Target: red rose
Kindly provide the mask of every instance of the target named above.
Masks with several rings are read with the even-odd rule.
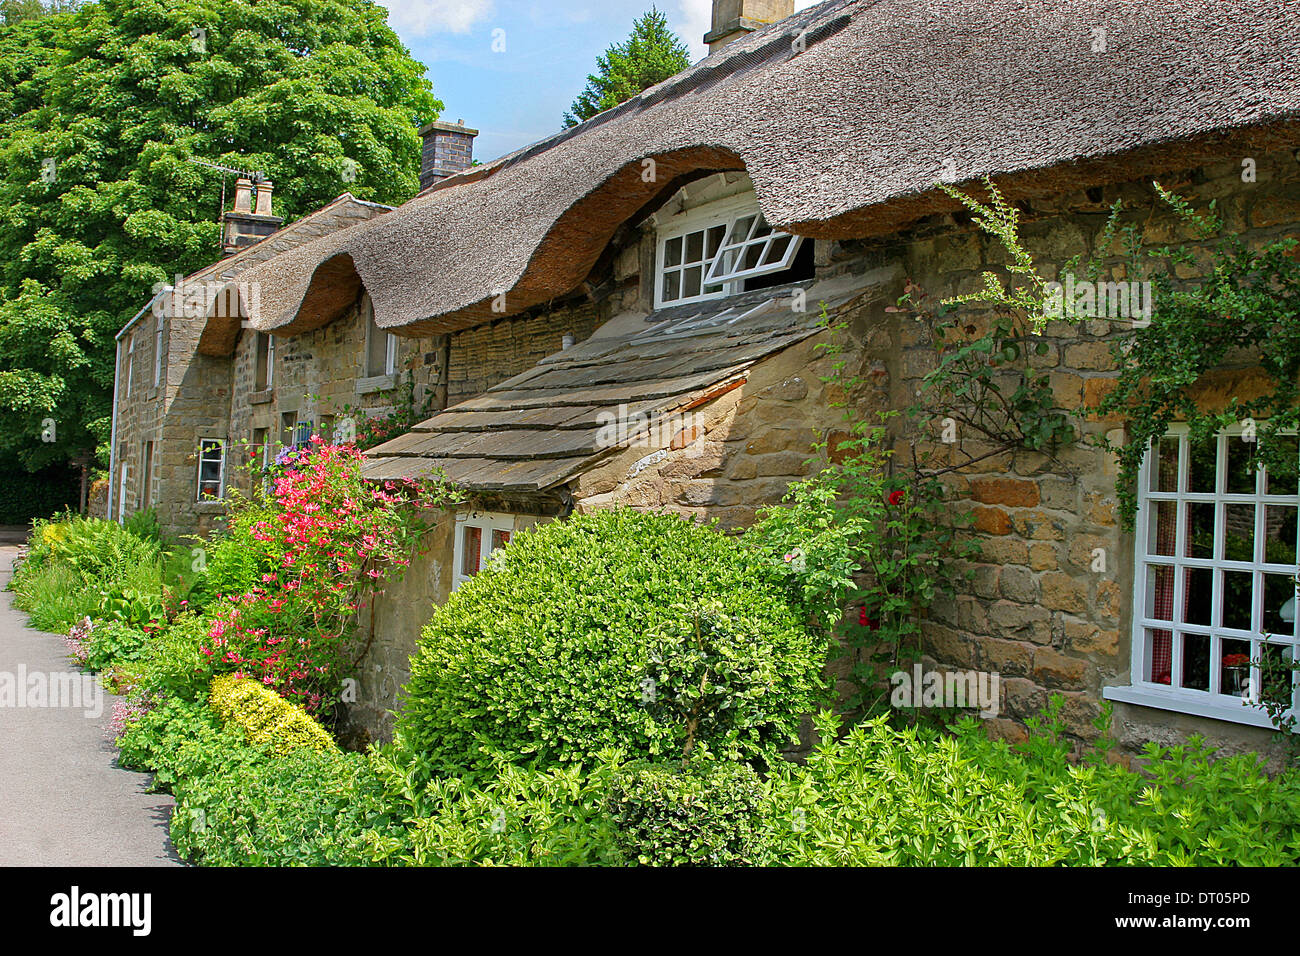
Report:
[[[892,506],[896,506],[902,503],[904,499],[904,492],[901,490],[893,490],[888,497],[888,503]]]

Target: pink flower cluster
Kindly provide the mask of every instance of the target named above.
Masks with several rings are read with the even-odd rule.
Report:
[[[78,665],[85,665],[89,656],[89,649],[87,645],[94,632],[94,621],[88,616],[73,625],[65,639],[65,643],[70,651],[72,657]]]
[[[251,523],[248,534],[272,567],[249,593],[228,599],[228,606],[214,618],[203,653],[238,674],[260,680],[313,711],[336,689],[346,667],[341,648],[358,610],[390,577],[410,564],[410,554],[424,528],[417,516],[436,502],[433,486],[413,481],[370,483],[361,478],[362,454],[352,445],[328,445],[316,435],[311,446],[288,460],[273,481],[273,505],[267,515]]]

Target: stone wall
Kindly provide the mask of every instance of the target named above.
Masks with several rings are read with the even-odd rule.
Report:
[[[974,575],[955,597],[934,601],[925,631],[932,664],[1001,673],[1003,690],[1002,715],[989,723],[994,732],[1013,740],[1024,738],[1023,721],[1040,710],[1052,692],[1064,695],[1067,731],[1080,744],[1096,738],[1104,685],[1128,685],[1132,614],[1134,538],[1118,522],[1115,458],[1089,444],[1098,439],[1125,440],[1121,420],[1075,419],[1086,439],[1051,456],[1019,449],[981,458],[997,448],[960,432],[955,445],[920,445],[949,467],[971,461],[946,479],[982,547],[982,558],[968,566]],[[1258,156],[1258,182],[1243,182],[1240,159],[1163,178],[1161,182],[1201,207],[1214,198],[1229,228],[1255,244],[1295,233],[1300,216],[1300,164],[1290,152]],[[1001,245],[948,216],[886,241],[863,246],[863,253],[900,256],[909,275],[934,298],[975,291],[983,270],[1006,263]],[[1057,196],[1028,204],[1022,232],[1044,275],[1055,279],[1072,255],[1092,252],[1116,198],[1149,209],[1155,198],[1147,183],[1129,183],[1101,190]],[[1110,342],[1127,320],[1096,319],[1076,323],[1052,322],[1045,331],[1046,354],[1032,358],[1035,366],[1048,369],[1059,407],[1072,412],[1097,403],[1117,376]],[[1276,755],[1279,739],[1271,731],[1118,703],[1112,732],[1131,753],[1152,739],[1168,743],[1196,731],[1225,752],[1249,749]],[[895,312],[892,319],[901,348],[885,359],[893,379],[893,402],[899,407],[910,401],[936,358],[917,322]],[[1163,210],[1145,221],[1143,239],[1153,247],[1192,238]],[[1222,376],[1216,398],[1221,404],[1245,378],[1240,370]],[[1110,279],[1125,279],[1124,267],[1116,264]],[[1178,274],[1185,278],[1195,273],[1180,264]]]

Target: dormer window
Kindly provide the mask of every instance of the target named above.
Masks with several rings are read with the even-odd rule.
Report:
[[[750,281],[790,270],[803,243],[803,238],[773,230],[765,221],[752,191],[705,204],[679,214],[661,225],[658,232],[655,307],[660,308],[732,295],[744,291]],[[790,280],[802,277],[791,275]]]

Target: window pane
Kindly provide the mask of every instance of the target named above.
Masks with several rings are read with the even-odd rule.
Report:
[[[493,551],[503,547],[509,543],[512,534],[508,531],[497,529],[492,531],[492,537],[491,542]]]
[[[466,576],[472,576],[480,570],[482,537],[482,529],[468,525],[463,530],[461,573]]]
[[[1210,559],[1214,557],[1214,528],[1216,505],[1208,503],[1190,503],[1185,505],[1187,518],[1187,537],[1185,549],[1189,557]]]
[[[1221,606],[1222,612],[1221,621],[1223,627],[1241,630],[1250,630],[1252,626],[1253,586],[1253,572],[1225,571],[1223,575],[1223,590]]]
[[[1270,665],[1262,671],[1261,680],[1263,694],[1268,698],[1277,699],[1294,693],[1294,679],[1289,669],[1283,669],[1285,664],[1293,658],[1294,649],[1273,643],[1257,644],[1257,659],[1261,659]]]
[[[1264,509],[1265,523],[1265,547],[1264,560],[1268,563],[1295,565],[1297,560],[1297,509],[1291,506],[1265,505]]]
[[[752,215],[740,218],[736,221],[731,234],[730,243],[737,244],[744,242],[748,238],[758,217]]]
[[[1188,689],[1209,690],[1211,637],[1203,635],[1182,634],[1183,652],[1181,686]]]
[[[1156,683],[1169,684],[1172,664],[1172,632],[1168,630],[1156,629],[1146,631],[1149,651],[1148,679]]]
[[[1220,554],[1221,559],[1232,561],[1251,562],[1255,560],[1254,538],[1255,524],[1255,505],[1227,504],[1225,508],[1225,534]]]
[[[663,290],[662,297],[663,301],[674,301],[681,298],[680,285],[680,272],[666,272],[663,277]]]
[[[747,270],[756,268],[760,265],[763,248],[763,244],[756,244],[746,247],[745,249],[741,268]]]
[[[680,265],[682,261],[682,253],[683,241],[681,237],[677,237],[667,241],[665,245],[665,258],[664,265],[668,267]]]
[[[1161,492],[1177,492],[1179,452],[1180,440],[1176,437],[1166,437],[1156,445],[1150,470],[1149,490]]]
[[[1189,482],[1188,491],[1196,493],[1213,493],[1217,491],[1216,477],[1218,440],[1213,438],[1189,445]]]
[[[1296,583],[1294,575],[1263,574],[1264,595],[1262,628],[1265,634],[1290,637],[1294,634]]]
[[[1148,617],[1164,621],[1173,621],[1174,567],[1166,565],[1156,565],[1148,568]]]
[[[682,274],[683,278],[682,293],[684,298],[688,298],[700,295],[701,290],[702,270],[702,266],[696,266],[688,267]]]
[[[791,237],[786,235],[780,235],[773,239],[768,252],[764,259],[764,264],[771,264],[781,262],[791,241]]]
[[[1173,556],[1175,551],[1176,537],[1176,503],[1171,501],[1155,502],[1150,512],[1147,546],[1147,554]]]
[[[1265,494],[1296,495],[1298,490],[1297,471],[1300,465],[1300,437],[1291,436],[1274,439],[1277,444],[1284,449],[1285,465],[1265,474]]]
[[[708,258],[711,259],[716,255],[718,250],[721,246],[726,233],[726,227],[721,225],[710,228],[707,232],[707,250]]]
[[[1214,571],[1210,569],[1194,568],[1184,568],[1183,623],[1205,626],[1211,625],[1212,588]]]
[[[1251,653],[1251,642],[1232,639],[1224,639],[1221,643],[1220,692],[1227,695],[1240,697],[1245,695],[1249,688]]]
[[[704,236],[703,232],[695,232],[689,234],[686,238],[686,247],[685,262],[698,262],[703,259],[704,243]]]
[[[1256,490],[1255,455],[1256,443],[1244,441],[1240,436],[1235,435],[1227,437],[1227,473],[1226,492],[1233,494],[1254,494]]]

